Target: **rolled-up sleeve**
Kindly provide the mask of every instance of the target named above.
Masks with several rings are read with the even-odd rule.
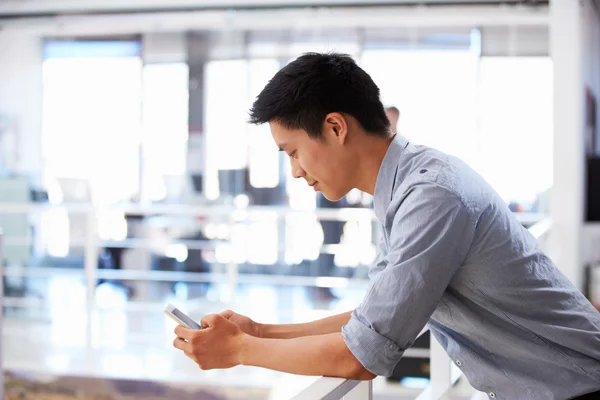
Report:
[[[452,278],[464,261],[472,242],[475,226],[474,220],[460,198],[445,188],[433,182],[426,182],[414,186],[406,192],[396,208],[390,227],[384,233],[389,243],[386,259],[387,265],[374,278],[362,303],[353,313],[348,323],[342,329],[344,340],[349,349],[365,368],[376,375],[391,376],[396,365],[406,349],[410,347],[434,311]]]

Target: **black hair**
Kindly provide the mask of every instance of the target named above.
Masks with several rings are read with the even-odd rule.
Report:
[[[345,113],[355,118],[365,131],[369,134],[385,137],[389,136],[389,123],[379,96],[380,90],[368,74],[356,64],[349,55],[334,53],[306,53],[290,63],[276,73],[257,97],[250,111],[250,123],[260,124],[276,120],[288,129],[304,129],[311,138],[321,138],[324,119],[331,112]]]

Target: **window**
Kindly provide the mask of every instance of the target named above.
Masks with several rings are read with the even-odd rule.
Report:
[[[249,154],[250,184],[254,187],[261,188],[274,187],[278,186],[280,179],[280,164],[279,160],[280,154],[271,136],[268,125],[259,126],[249,125],[248,128],[250,141],[249,142]],[[279,69],[279,62],[272,59],[265,59],[263,60],[252,60],[248,62],[249,88],[249,92],[248,105],[245,111],[245,120],[248,120],[247,113],[255,99],[268,82]]]
[[[46,173],[56,179],[77,179],[89,186],[92,201],[99,203],[112,203],[129,199],[137,194],[139,187],[140,110],[142,61],[136,52],[135,42],[47,42],[45,50],[46,59],[43,64],[43,130],[42,147]]]
[[[430,146],[461,158],[483,176],[507,203],[516,202],[526,207],[533,203],[538,195],[552,186],[552,64],[548,57],[478,57],[477,53],[469,50],[364,50],[361,64],[380,88],[384,105],[394,105],[400,109],[399,132],[414,143]]]
[[[142,186],[145,197],[152,201],[162,200],[167,195],[167,191],[173,191],[179,194],[185,189],[187,148],[188,138],[188,106],[189,100],[188,81],[189,73],[187,63],[165,63],[163,64],[146,64],[143,69],[143,109],[142,113],[143,133],[142,137],[143,151],[143,177]],[[171,188],[169,183],[177,184],[181,187]]]
[[[553,160],[552,156],[553,134],[552,101],[553,97],[552,82],[552,63],[549,57],[485,57],[481,59],[480,80],[480,131],[477,169],[482,175],[499,193],[506,201],[528,205],[535,201],[537,195],[546,190],[552,185]]]
[[[206,102],[206,130],[207,152],[206,177],[206,197],[214,199],[220,196],[219,183],[219,170],[240,170],[248,168],[250,184],[258,188],[277,187],[280,181],[279,164],[279,152],[269,132],[268,125],[254,126],[248,124],[248,112],[255,98],[269,80],[279,69],[279,62],[273,59],[239,60],[212,61],[207,63],[205,72]],[[233,253],[237,255],[236,261],[263,264],[275,264],[278,256],[278,229],[276,216],[266,213],[265,218],[236,225],[232,233]]]
[[[476,53],[468,50],[365,50],[361,62],[362,66],[371,76],[380,89],[382,101],[386,106],[395,105],[400,111],[399,132],[414,143],[430,146],[459,157],[471,164],[476,154],[476,94],[478,58]]]

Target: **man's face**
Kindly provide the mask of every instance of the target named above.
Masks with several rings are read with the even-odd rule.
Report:
[[[325,197],[332,201],[340,200],[353,188],[350,162],[351,158],[336,134],[328,132],[329,127],[326,122],[322,139],[314,139],[309,136],[306,131],[299,129],[289,130],[276,121],[269,122],[272,135],[278,147],[287,154],[290,160],[293,178],[304,178],[308,184],[318,191],[322,192]]]

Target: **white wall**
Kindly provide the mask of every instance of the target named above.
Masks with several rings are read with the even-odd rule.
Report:
[[[35,174],[41,172],[41,142],[42,120],[42,43],[39,37],[13,31],[6,31],[0,30],[0,113],[16,118],[17,128],[17,171],[21,173],[31,173]]]

